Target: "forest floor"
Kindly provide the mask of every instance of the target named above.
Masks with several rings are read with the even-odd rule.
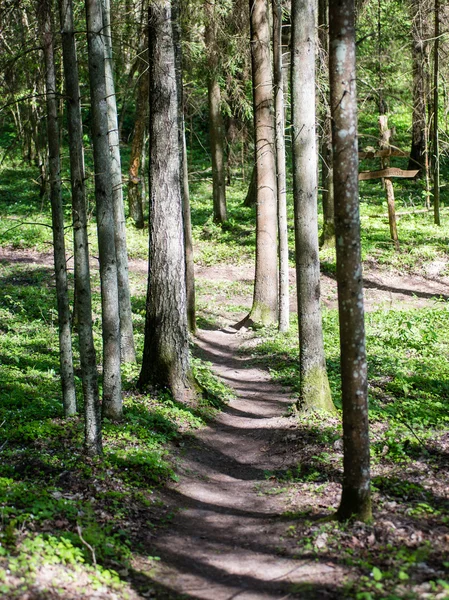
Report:
[[[117,516],[117,526],[129,531],[134,550],[128,568],[120,571],[127,590],[113,595],[88,587],[64,586],[65,592],[42,594],[27,591],[13,598],[104,598],[209,599],[355,598],[365,600],[376,598],[448,598],[449,500],[449,433],[442,431],[433,440],[417,441],[406,460],[388,460],[389,446],[383,446],[373,465],[374,523],[339,524],[331,518],[340,502],[342,449],[340,418],[324,415],[300,417],[291,409],[293,392],[272,379],[265,363],[253,351],[259,343],[258,331],[236,331],[230,326],[238,321],[250,306],[253,266],[221,264],[211,267],[199,266],[196,273],[199,292],[199,330],[195,346],[196,355],[212,364],[217,375],[233,390],[234,398],[204,426],[176,439],[170,447],[171,460],[177,479],[156,488],[151,504],[130,500],[126,520]],[[365,270],[366,303],[368,311],[381,307],[414,308],[435,307],[435,298],[449,300],[449,278],[441,276],[447,265],[438,263],[418,274],[393,272],[368,264]],[[52,267],[52,255],[23,250],[0,249],[0,262]],[[333,274],[322,274],[322,304],[331,309],[336,308],[336,286]],[[135,259],[129,263],[134,285],[145,280],[147,262]],[[93,493],[91,483],[73,485],[67,475],[66,493],[88,497]],[[375,422],[372,431],[373,443],[383,445],[389,430],[387,424]],[[107,480],[99,483],[112,495],[114,488]],[[61,526],[49,520],[47,530]],[[296,301],[292,287],[292,310]]]

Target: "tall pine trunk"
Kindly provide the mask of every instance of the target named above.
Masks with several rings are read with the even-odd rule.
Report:
[[[209,129],[212,164],[213,190],[213,217],[215,222],[223,223],[227,220],[226,207],[226,176],[224,142],[224,128],[221,107],[221,92],[218,78],[219,52],[217,41],[217,20],[215,0],[206,0],[204,5],[206,22],[205,31],[205,39],[208,67],[208,94],[209,116]]]
[[[287,205],[286,173],[285,138],[285,116],[283,70],[282,55],[282,9],[281,0],[273,0],[273,49],[275,104],[276,142],[277,190],[279,242],[279,331],[286,332],[289,328],[289,259],[288,236]]]
[[[292,70],[291,95],[292,99],[293,171],[295,222],[296,264],[300,358],[300,392],[299,405],[302,410],[319,409],[333,411],[334,407],[332,402],[326,368],[324,352],[321,311],[320,306],[320,268],[318,238],[317,198],[318,194],[315,119],[315,51],[316,47],[315,4],[313,0],[292,0]]]
[[[130,215],[137,229],[144,229],[143,194],[144,196],[144,175],[141,163],[145,141],[145,137],[148,109],[149,77],[147,67],[147,61],[141,60],[140,64],[136,106],[134,130],[131,146],[128,187],[128,205]]]
[[[118,292],[120,323],[120,337],[121,359],[124,363],[136,361],[133,331],[131,301],[130,296],[127,249],[126,240],[126,224],[124,211],[122,178],[117,109],[113,69],[112,50],[112,42],[110,0],[101,0],[103,16],[103,40],[105,52],[105,76],[107,105],[108,133],[111,157],[111,176],[113,199],[115,234],[115,244],[117,263]]]
[[[105,68],[105,52],[103,40],[103,24],[101,0],[85,0],[88,43],[88,59],[92,120],[92,135],[95,176],[96,217],[97,223],[100,269],[102,306],[103,366],[103,399],[102,408],[104,416],[114,419],[120,419],[122,415],[122,403],[120,361],[120,322],[118,294],[113,195],[111,175],[111,163],[108,132],[108,114]]]
[[[251,311],[243,323],[257,323],[265,325],[278,322],[278,290],[277,193],[275,150],[275,128],[273,104],[273,82],[271,68],[269,15],[267,0],[249,0],[250,12],[251,44],[254,114],[256,179],[256,266],[253,301]]]
[[[428,94],[427,89],[427,73],[426,73],[428,61],[427,57],[428,43],[426,39],[425,28],[426,17],[423,10],[425,10],[423,0],[412,0],[411,5],[412,29],[412,54],[413,76],[413,105],[412,128],[412,141],[409,164],[408,168],[424,170],[426,163],[427,139],[427,123],[426,119],[427,99]]]
[[[71,330],[71,318],[68,293],[64,229],[64,211],[62,199],[60,153],[60,140],[58,120],[58,109],[56,95],[56,79],[54,57],[54,44],[51,17],[51,0],[43,0],[38,8],[42,26],[43,44],[45,68],[45,80],[47,119],[47,130],[49,157],[50,194],[52,218],[53,248],[57,301],[61,379],[63,404],[65,416],[73,416],[76,412],[76,394],[74,378]]]
[[[334,214],[334,202],[332,157],[331,124],[330,110],[327,85],[323,90],[322,94],[321,109],[321,119],[322,125],[320,151],[321,163],[321,180],[323,215],[323,227],[320,241],[320,245],[324,247],[333,247],[335,243]],[[328,79],[329,67],[328,7],[328,0],[319,0],[318,7],[318,30],[322,56],[321,65],[326,79]]]
[[[80,91],[74,29],[72,0],[59,0],[59,7],[65,83],[65,92],[67,99],[67,121],[69,140],[72,201],[72,212],[74,235],[74,260],[75,264],[76,310],[78,321],[79,348],[84,402],[85,424],[85,446],[88,454],[97,455],[102,453],[101,422],[96,355],[93,338],[91,293],[85,188],[84,182],[85,178]]]
[[[336,0],[330,3],[330,70],[331,104],[333,122],[332,133],[334,163],[335,222],[341,365],[343,417],[344,467],[342,497],[337,517],[344,520],[354,517],[363,521],[371,519],[370,476],[370,455],[367,392],[367,363],[365,344],[364,312],[358,186],[357,107],[356,94],[354,0]]]
[[[147,305],[143,362],[138,385],[142,387],[148,384],[169,388],[177,400],[187,400],[190,394],[190,378],[185,279],[185,259],[182,204],[182,181],[181,146],[178,82],[181,76],[178,72],[180,45],[177,20],[178,14],[177,0],[160,0],[150,3],[149,14],[150,116],[150,132],[149,179],[150,186],[149,251],[149,263]]]

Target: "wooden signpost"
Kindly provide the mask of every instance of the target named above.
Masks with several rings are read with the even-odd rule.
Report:
[[[399,250],[399,243],[397,229],[394,190],[391,178],[414,178],[418,174],[419,170],[403,170],[399,168],[389,167],[389,158],[392,156],[409,156],[400,150],[393,149],[390,144],[390,139],[392,134],[392,130],[388,128],[388,123],[386,114],[379,117],[379,124],[381,136],[380,141],[380,149],[366,152],[359,152],[359,158],[364,159],[381,158],[381,170],[362,172],[359,173],[359,180],[381,179],[386,192],[388,209],[389,222],[391,239],[393,240],[396,250]]]

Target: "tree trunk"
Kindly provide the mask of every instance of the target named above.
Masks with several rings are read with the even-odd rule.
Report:
[[[323,217],[323,227],[320,242],[321,247],[334,247],[335,243],[334,212],[334,202],[332,156],[331,123],[329,100],[327,86],[323,90],[322,94],[321,111],[321,118],[322,126],[320,152],[321,160],[321,179],[322,195]],[[321,57],[321,65],[324,72],[325,79],[327,79],[329,74],[329,54],[328,31],[328,0],[319,0],[318,7],[318,30],[322,56]]]
[[[433,103],[434,107],[433,132],[433,147],[434,161],[433,184],[434,222],[436,225],[440,225],[440,182],[439,137],[439,132],[438,128],[439,122],[439,49],[440,25],[439,24],[440,19],[439,0],[435,0],[434,11],[435,24],[434,35],[435,40],[434,45],[434,79],[433,83],[434,87]]]
[[[194,266],[193,243],[191,219],[190,198],[189,188],[188,169],[186,141],[184,123],[182,129],[182,152],[183,188],[182,198],[185,250],[186,280],[187,323],[190,333],[195,334],[197,329],[196,324],[196,304],[195,283]]]
[[[426,104],[427,92],[426,87],[427,76],[426,71],[428,42],[424,33],[424,23],[425,19],[423,12],[422,0],[412,0],[411,4],[412,20],[412,53],[413,75],[413,105],[412,128],[412,142],[408,169],[410,170],[419,168],[423,170],[425,166],[426,140],[427,131],[426,120]]]
[[[105,52],[102,33],[103,29],[102,9],[100,0],[85,0],[86,8],[88,43],[88,61],[92,118],[92,133],[95,180],[96,213],[98,237],[101,286],[102,308],[103,362],[103,399],[102,408],[104,417],[120,419],[122,415],[122,404],[120,362],[120,323],[118,295],[113,196],[111,174],[111,162],[108,132],[108,113],[105,68]]]
[[[71,318],[68,294],[64,226],[64,211],[62,199],[59,133],[56,93],[56,79],[54,59],[54,44],[51,19],[51,6],[48,0],[44,0],[38,7],[42,21],[43,44],[45,68],[45,81],[47,116],[47,131],[49,154],[50,195],[52,216],[53,245],[57,300],[62,396],[65,416],[69,417],[76,413],[76,394],[74,377],[71,332]]]
[[[257,186],[256,220],[256,267],[253,302],[250,313],[243,323],[257,323],[266,325],[278,322],[278,289],[279,285],[278,272],[277,233],[277,197],[275,147],[275,129],[273,103],[273,84],[271,70],[269,15],[267,0],[250,0],[250,17],[254,115],[256,178]]]
[[[303,410],[320,409],[333,411],[334,407],[332,403],[325,362],[320,304],[320,270],[318,236],[317,195],[318,191],[317,178],[317,162],[315,120],[315,12],[313,0],[292,0],[292,80],[291,84],[293,132],[293,177],[295,220],[296,263],[300,359],[300,390],[299,407]]]
[[[105,60],[104,64],[107,100],[108,133],[111,158],[111,176],[113,200],[115,235],[115,244],[117,264],[118,294],[120,322],[120,339],[121,359],[122,363],[135,362],[136,360],[133,332],[131,302],[129,285],[128,262],[126,239],[126,224],[124,211],[122,177],[116,100],[113,69],[111,28],[110,19],[110,0],[101,0],[103,17],[103,41],[105,52]]]
[[[177,0],[161,0],[151,4],[149,10],[149,38],[150,92],[150,140],[149,172],[150,190],[149,247],[149,267],[144,351],[142,368],[138,384],[140,388],[148,384],[169,388],[176,399],[182,401],[188,399],[190,392],[190,372],[187,321],[185,275],[185,257],[182,206],[182,171],[179,126],[179,98],[177,66],[177,54],[180,50],[177,28]]]
[[[139,75],[134,131],[131,147],[128,188],[128,203],[130,215],[137,229],[144,229],[143,196],[143,171],[141,163],[142,154],[145,141],[145,134],[148,111],[149,78],[147,67],[147,61],[142,60]]]
[[[257,169],[255,165],[252,170],[251,175],[250,183],[248,189],[247,194],[243,203],[244,207],[249,207],[251,208],[256,206],[257,200]]]
[[[67,98],[67,118],[69,141],[74,239],[75,284],[76,290],[75,300],[78,319],[78,332],[85,419],[85,451],[92,456],[102,454],[101,422],[96,355],[93,338],[92,321],[92,304],[91,295],[85,188],[84,182],[85,178],[80,95],[73,18],[72,0],[59,0],[60,23],[61,29],[65,83],[65,91]]]
[[[212,161],[213,193],[213,217],[215,222],[223,223],[227,220],[226,209],[226,177],[224,143],[224,129],[221,108],[221,92],[218,79],[219,50],[217,46],[217,17],[215,9],[215,0],[206,0],[204,5],[206,25],[205,30],[205,39],[208,67],[208,93],[209,115],[209,130]]]
[[[370,476],[370,459],[367,390],[367,368],[365,344],[363,293],[358,185],[357,109],[356,95],[355,54],[354,0],[336,0],[330,3],[330,71],[331,103],[333,123],[332,133],[334,157],[335,228],[336,238],[338,299],[339,309],[341,366],[343,414],[344,466],[343,486],[341,502],[337,516],[342,520],[354,517],[363,521],[371,519]]]
[[[284,116],[285,112],[282,58],[282,9],[281,0],[273,0],[273,50],[275,97],[276,143],[277,187],[279,246],[279,331],[286,332],[289,328],[289,259],[288,236],[287,205],[286,180],[285,135],[285,127]]]

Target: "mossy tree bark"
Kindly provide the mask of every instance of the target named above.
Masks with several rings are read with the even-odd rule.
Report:
[[[149,265],[144,351],[143,362],[138,384],[141,389],[148,384],[169,388],[176,399],[183,401],[191,395],[186,301],[184,240],[182,206],[182,154],[180,129],[178,77],[177,70],[178,61],[177,54],[180,50],[177,19],[178,13],[177,0],[155,0],[149,6],[149,42],[150,88],[150,132],[149,179],[150,184]]]
[[[320,301],[320,266],[319,257],[317,199],[318,194],[316,137],[315,124],[315,52],[316,48],[315,3],[311,0],[292,0],[292,58],[291,71],[293,175],[295,226],[296,264],[300,358],[300,390],[299,407],[303,410],[320,409],[334,411],[331,397],[325,362]]]
[[[120,361],[120,318],[118,296],[117,261],[115,239],[114,206],[111,173],[111,160],[108,134],[109,130],[105,67],[105,52],[103,36],[103,20],[101,0],[85,0],[88,44],[88,62],[92,119],[92,137],[95,174],[95,191],[101,286],[103,353],[103,397],[102,410],[104,416],[114,419],[120,419],[122,415],[122,403]]]
[[[64,211],[62,198],[60,152],[60,138],[58,120],[58,109],[56,95],[56,79],[54,57],[54,42],[51,15],[51,5],[50,0],[45,0],[39,4],[39,14],[42,30],[43,45],[45,68],[45,80],[47,123],[47,132],[49,155],[50,194],[52,218],[53,248],[57,301],[62,397],[65,417],[69,417],[76,413],[76,394],[74,376],[71,331],[71,318],[68,294],[64,226]]]
[[[208,94],[209,116],[209,131],[212,162],[213,194],[213,217],[215,222],[223,223],[227,220],[226,199],[226,175],[224,141],[224,129],[221,102],[221,91],[219,83],[219,50],[217,42],[217,13],[215,0],[206,0],[204,5],[205,15],[205,42],[208,66]]]
[[[103,40],[105,52],[105,60],[104,65],[105,73],[109,144],[110,148],[110,170],[112,186],[114,217],[115,242],[118,285],[118,292],[120,323],[120,337],[121,359],[124,364],[136,361],[133,331],[132,316],[129,282],[128,261],[126,238],[126,227],[123,198],[122,175],[116,98],[113,68],[110,0],[101,0],[103,17]]]
[[[253,303],[250,313],[243,323],[257,323],[265,325],[278,322],[278,287],[277,192],[275,150],[275,129],[273,99],[273,82],[271,68],[269,16],[267,0],[250,0],[250,19],[255,141],[256,180],[257,184],[256,221],[256,268],[254,288]]]
[[[91,295],[85,188],[84,181],[85,180],[81,104],[73,16],[72,0],[59,0],[59,8],[63,55],[65,90],[67,101],[67,119],[69,143],[72,199],[72,214],[74,234],[74,253],[76,296],[75,300],[78,319],[78,332],[85,419],[85,447],[88,454],[95,455],[102,454],[101,421],[96,354],[93,340]]]
[[[370,474],[370,455],[367,394],[367,368],[365,342],[363,291],[361,255],[358,178],[357,115],[355,63],[354,0],[334,0],[330,5],[330,70],[331,106],[333,121],[332,133],[334,164],[335,224],[337,260],[337,272],[340,336],[343,418],[344,464],[343,489],[338,516],[342,521],[352,517],[365,521],[371,519]]]

